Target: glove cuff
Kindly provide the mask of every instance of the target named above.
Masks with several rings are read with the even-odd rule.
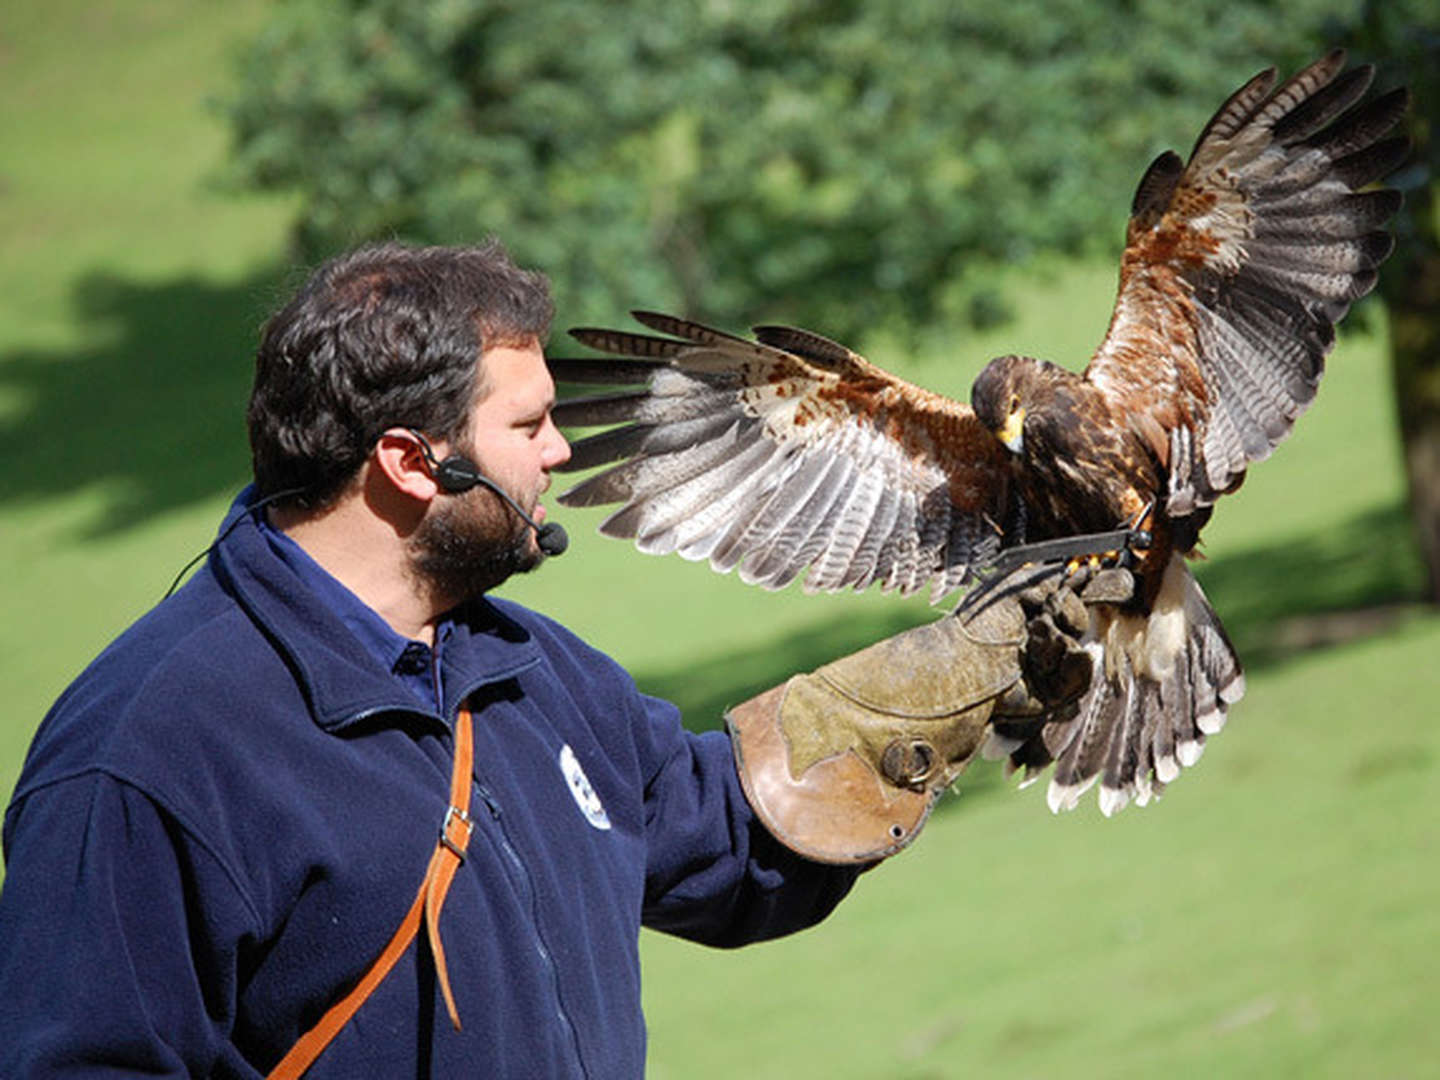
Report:
[[[994,701],[1020,680],[1017,646],[1024,624],[1013,618],[980,634],[949,617],[885,640],[768,691],[726,712],[744,792],[765,826],[785,845],[817,862],[869,863],[900,851],[918,834],[939,795],[949,786],[983,741]]]
[[[815,861],[838,864],[860,864],[876,861],[901,850],[920,829],[932,809],[936,796],[928,791],[903,788],[887,783],[865,759],[849,750],[814,763],[797,778],[790,771],[788,745],[779,721],[791,683],[773,688],[725,713],[745,797],[766,828],[787,847]]]

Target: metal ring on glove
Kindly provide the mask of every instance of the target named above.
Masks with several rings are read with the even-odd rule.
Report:
[[[935,770],[938,755],[932,744],[923,739],[915,738],[910,739],[900,738],[891,741],[885,748],[880,762],[883,773],[894,785],[920,789]]]

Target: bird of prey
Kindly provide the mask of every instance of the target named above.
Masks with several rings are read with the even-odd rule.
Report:
[[[674,552],[773,589],[803,575],[807,590],[928,588],[933,601],[966,584],[1002,549],[1029,542],[1131,526],[1149,534],[1134,569],[1140,586],[1128,602],[1094,609],[1086,644],[1095,666],[1091,687],[1073,714],[994,730],[987,750],[1033,778],[1053,761],[1050,809],[1070,809],[1098,778],[1100,806],[1107,816],[1133,800],[1142,805],[1195,761],[1245,687],[1241,666],[1218,618],[1186,564],[1217,501],[1284,440],[1316,394],[1336,324],[1373,285],[1393,242],[1383,227],[1400,205],[1398,192],[1372,186],[1401,163],[1409,144],[1391,132],[1408,106],[1404,89],[1365,99],[1374,73],[1369,66],[1349,68],[1338,49],[1277,86],[1273,68],[1236,90],[1203,129],[1187,161],[1168,151],[1148,166],[1134,195],[1111,324],[1082,375],[1028,356],[993,359],[974,382],[969,406],[902,381],[820,334],[782,326],[757,326],[752,341],[673,316],[633,313],[653,334],[576,328],[573,337],[610,357],[551,360],[558,381],[613,388],[559,403],[554,415],[561,426],[618,425],[575,442],[569,469],[609,466],[559,497],[564,505],[622,504],[600,528],[654,553]]]

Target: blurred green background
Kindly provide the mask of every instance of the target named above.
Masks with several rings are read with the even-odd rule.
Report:
[[[496,227],[520,257],[557,274],[558,324],[621,319],[625,307],[693,303],[732,328],[773,319],[851,335],[881,365],[959,397],[988,357],[1016,350],[1080,366],[1108,322],[1119,240],[1134,180],[1159,148],[1184,148],[1224,93],[1270,59],[1290,67],[1318,49],[1326,28],[1318,6],[1225,5],[1226,35],[1201,64],[1209,7],[1126,3],[1124,24],[1092,16],[1069,46],[1044,19],[1075,28],[1079,5],[1013,3],[982,44],[1010,68],[863,63],[874,86],[909,105],[903,119],[865,129],[854,161],[825,159],[845,138],[825,113],[826,67],[861,45],[825,36],[822,17],[779,25],[744,5],[699,5],[730,34],[774,43],[762,83],[820,95],[795,102],[815,176],[848,166],[857,186],[816,192],[784,172],[755,180],[775,197],[748,215],[731,213],[737,174],[706,158],[659,182],[648,168],[644,223],[617,218],[625,185],[591,195],[552,177],[541,201],[502,203],[480,224],[458,194],[387,217],[400,199],[371,175],[374,222],[332,213],[272,156],[257,170],[253,140],[234,153],[232,132],[266,133],[265,111],[232,121],[256,65],[316,6],[182,0],[15,0],[0,21],[0,452],[0,542],[5,610],[0,665],[9,721],[0,727],[0,794],[9,796],[34,727],[61,688],[201,550],[248,470],[242,416],[256,331],[312,258],[359,228],[463,240]],[[1406,514],[1383,328],[1378,308],[1348,322],[1318,401],[1288,445],[1216,513],[1199,573],[1249,665],[1251,690],[1203,761],[1152,807],[1105,822],[1093,804],[1052,819],[1037,788],[1014,794],[995,766],[976,765],[912,850],[868,876],[829,922],[795,938],[729,955],[644,934],[652,1077],[1206,1076],[1437,1077],[1440,921],[1440,617],[1419,601],[1425,582]],[[629,666],[643,687],[679,700],[694,727],[712,726],[726,703],[933,614],[920,599],[763,593],[680,560],[647,558],[593,533],[599,514],[565,511],[573,552],[504,591],[558,617]],[[937,217],[897,236],[882,192],[915,180],[925,128],[1008,70],[1028,79],[989,137],[997,163],[1022,118],[1053,126],[1051,158],[1081,163],[1053,176],[1038,164],[1002,184],[1074,189],[1075,216],[1045,207],[1031,237],[990,229],[966,199],[966,165],[932,196]],[[637,170],[659,146],[686,162],[686,126],[651,109],[713,58],[660,19],[653,71],[639,70],[612,107],[656,140],[617,156]],[[604,59],[584,4],[507,6],[495,32],[534,41],[542,60],[525,78],[566,86],[580,61]],[[694,208],[742,270],[664,277],[645,250],[670,251],[688,235],[664,197]],[[807,241],[837,206],[853,215],[854,304],[834,302],[847,272],[826,262],[827,290],[806,289]],[[1025,57],[1047,51],[1109,86],[1113,121],[1044,95],[1048,70]],[[948,230],[974,243],[974,259],[929,244]],[[323,158],[353,144],[337,135],[287,159]],[[740,75],[723,69],[694,85],[716,95]],[[574,102],[541,96],[536,114],[563,117]],[[920,141],[887,160],[889,130]],[[890,276],[866,279],[871,242]],[[1086,161],[1100,143],[1118,178]],[[995,221],[1026,218],[1024,202],[991,213]],[[853,25],[881,5],[841,5]],[[833,51],[795,57],[812,37]],[[759,108],[737,91],[724,109]]]

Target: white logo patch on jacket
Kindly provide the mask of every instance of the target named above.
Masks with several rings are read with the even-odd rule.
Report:
[[[573,798],[590,825],[599,830],[610,830],[611,824],[603,804],[592,786],[571,747],[567,744],[562,747],[559,757],[559,764]]]

